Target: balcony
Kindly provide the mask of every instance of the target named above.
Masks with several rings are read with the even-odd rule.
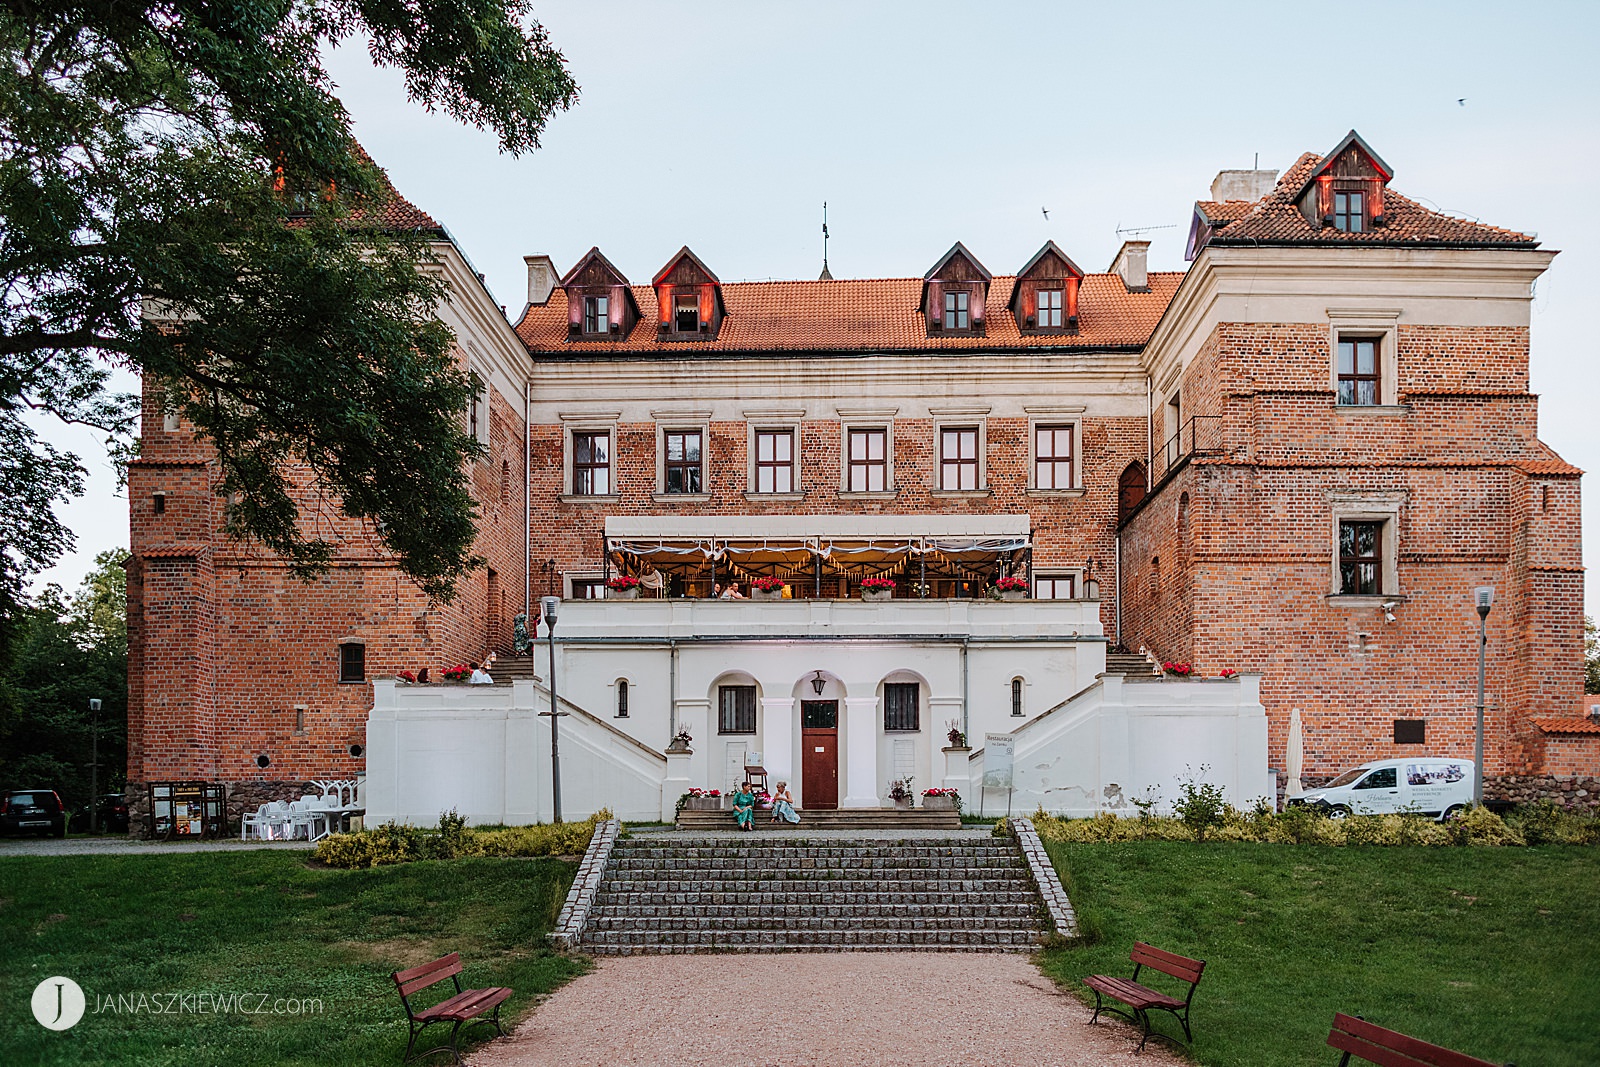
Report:
[[[1222,453],[1220,416],[1193,416],[1170,438],[1155,456],[1151,480],[1152,487],[1159,487],[1165,480],[1183,467],[1194,456]]]

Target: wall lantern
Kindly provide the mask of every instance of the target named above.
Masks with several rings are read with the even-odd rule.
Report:
[[[820,697],[824,691],[827,683],[826,679],[821,671],[817,670],[810,681],[816,695]]]

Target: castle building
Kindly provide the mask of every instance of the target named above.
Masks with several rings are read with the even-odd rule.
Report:
[[[1532,236],[1435,213],[1390,189],[1391,168],[1353,132],[1325,156],[1305,155],[1285,172],[1224,172],[1194,211],[1186,272],[1149,272],[1146,241],[1127,241],[1105,273],[1087,273],[1051,241],[1005,275],[959,241],[915,278],[728,283],[686,246],[644,284],[631,283],[596,247],[562,274],[547,256],[528,256],[528,305],[512,328],[442,228],[395,194],[395,217],[433,232],[454,293],[442,313],[487,390],[464,416],[490,449],[473,467],[485,567],[448,606],[425,604],[363,530],[347,526],[333,572],[304,586],[272,558],[222,539],[205,449],[147,395],[144,452],[130,474],[130,783],[189,776],[230,782],[243,804],[308,778],[368,775],[371,814],[426,822],[449,806],[492,822],[550,817],[550,703],[559,705],[566,814],[608,806],[627,817],[666,812],[689,785],[728,786],[752,760],[793,784],[803,806],[878,807],[893,780],[958,787],[979,807],[987,736],[1010,736],[1020,799],[1076,814],[1118,807],[1203,766],[1240,803],[1275,792],[1294,710],[1304,723],[1304,776],[1315,781],[1372,757],[1472,754],[1478,632],[1473,589],[1491,585],[1485,766],[1494,790],[1576,782],[1600,774],[1600,736],[1572,728],[1583,677],[1579,473],[1540,442],[1528,383],[1530,290],[1553,257]],[[398,683],[398,671],[486,657],[501,655],[496,687]],[[514,658],[514,615],[538,619],[540,596],[561,597],[553,649]],[[1165,661],[1189,663],[1205,680],[1160,679]]]

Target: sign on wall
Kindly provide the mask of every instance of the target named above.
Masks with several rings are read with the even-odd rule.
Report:
[[[1010,790],[1013,786],[1013,769],[1015,737],[1008,733],[989,733],[985,735],[982,788]]]

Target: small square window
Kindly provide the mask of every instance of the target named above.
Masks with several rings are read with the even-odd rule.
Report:
[[[606,586],[602,578],[572,578],[571,583],[571,599],[580,600],[596,600],[604,598]]]
[[[1382,589],[1383,521],[1342,521],[1339,525],[1339,546],[1340,592],[1344,595],[1381,595]]]
[[[1340,231],[1358,233],[1365,231],[1365,196],[1363,192],[1355,190],[1335,190],[1333,219],[1335,228]]]
[[[702,471],[702,435],[700,430],[686,431],[669,431],[665,433],[664,491],[669,494],[697,494],[703,492]]]
[[[1041,329],[1060,328],[1063,324],[1063,289],[1038,290],[1037,297],[1036,326]]]
[[[605,334],[609,328],[609,298],[602,296],[590,296],[584,298],[584,333],[589,334]]]
[[[340,645],[340,665],[339,682],[344,683],[359,683],[365,681],[365,648],[363,643],[348,642]]]
[[[700,323],[699,300],[698,295],[680,295],[675,297],[674,304],[674,318],[675,330],[679,333],[698,333]]]
[[[965,330],[969,328],[969,292],[963,288],[958,290],[947,290],[944,295],[943,329],[948,330]]]
[[[752,734],[756,732],[756,687],[752,685],[727,685],[719,687],[719,734]]]
[[[1374,406],[1381,404],[1380,338],[1349,338],[1341,337],[1338,342],[1337,387],[1337,403],[1341,405]]]
[[[1034,581],[1034,599],[1076,599],[1076,575],[1036,575]]]
[[[1425,744],[1425,734],[1426,720],[1416,720],[1393,720],[1393,743],[1398,744]]]
[[[889,731],[917,731],[919,727],[920,683],[885,683],[884,688],[884,730]]]

